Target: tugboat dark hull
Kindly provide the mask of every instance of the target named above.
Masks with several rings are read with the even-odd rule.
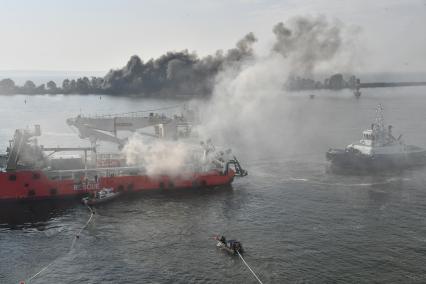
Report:
[[[412,151],[408,151],[404,153],[398,154],[366,155],[361,153],[348,151],[340,149],[330,149],[326,154],[327,160],[331,162],[332,169],[346,169],[358,171],[374,171],[398,169],[403,169],[426,165],[426,150],[414,147],[418,149]]]

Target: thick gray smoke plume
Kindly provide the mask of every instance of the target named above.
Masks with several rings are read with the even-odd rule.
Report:
[[[132,94],[174,96],[184,95],[201,97],[210,95],[214,87],[215,76],[221,71],[229,66],[237,66],[243,61],[253,56],[253,51],[252,46],[256,39],[253,33],[249,33],[237,43],[235,48],[228,50],[225,54],[220,50],[214,55],[207,56],[203,58],[199,58],[195,53],[190,53],[186,50],[179,52],[170,52],[156,59],[152,59],[145,63],[136,55],[132,57],[124,68],[117,70],[111,70],[104,78],[101,88],[104,92],[115,94],[125,93],[126,94]]]
[[[330,23],[324,16],[314,17],[297,17],[291,20],[286,24],[280,22],[272,29],[276,37],[276,42],[273,47],[273,50],[279,53],[286,58],[290,58],[291,73],[300,76],[311,76],[317,64],[329,60],[333,58],[339,50],[342,44],[341,31],[341,26],[339,22]]]

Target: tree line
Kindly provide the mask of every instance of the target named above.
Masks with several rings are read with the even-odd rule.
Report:
[[[12,79],[8,78],[0,80],[0,94],[4,95],[23,94],[30,94],[28,95],[37,94],[85,94],[94,93],[92,94],[102,93],[102,88],[103,78],[95,77],[87,78],[89,77],[83,77],[76,79],[67,79],[63,80],[62,85],[58,86],[54,81],[50,81],[45,84],[37,85],[32,81],[28,80],[21,86],[16,85]]]
[[[65,79],[59,87],[53,80],[38,86],[28,79],[22,86],[17,86],[13,80],[9,79],[0,80],[0,94],[100,94],[150,96],[174,97],[185,96],[198,97],[209,96],[213,91],[216,75],[222,70],[229,67],[236,69],[241,68],[242,62],[253,57],[252,44],[257,40],[253,34],[249,33],[236,43],[235,47],[225,51],[218,51],[214,54],[199,58],[196,53],[185,50],[177,52],[168,52],[160,57],[143,62],[137,55],[132,56],[125,66],[119,69],[111,70],[103,77],[83,77],[76,79]]]

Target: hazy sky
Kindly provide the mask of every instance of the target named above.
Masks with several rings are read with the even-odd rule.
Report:
[[[227,49],[233,46],[237,40],[252,30],[259,39],[256,47],[260,52],[273,42],[272,28],[278,21],[285,21],[290,17],[296,15],[315,15],[322,14],[332,19],[338,18],[348,27],[359,28],[357,54],[361,57],[359,69],[365,71],[426,71],[426,0],[363,0],[345,1],[331,0],[325,1],[303,0],[264,1],[252,0],[218,0],[214,1],[200,0],[165,1],[161,0],[89,0],[0,0],[0,70],[77,70],[86,71],[97,70],[101,71],[123,66],[131,55],[137,54],[144,60],[161,55],[166,51],[187,49],[196,51],[200,55],[207,55],[219,49]]]

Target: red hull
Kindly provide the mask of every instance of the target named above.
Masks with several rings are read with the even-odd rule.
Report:
[[[119,192],[153,190],[168,189],[197,188],[226,185],[231,184],[236,173],[230,169],[226,175],[220,172],[215,170],[203,173],[194,173],[186,175],[177,176],[157,175],[159,176],[136,175],[129,175],[106,177],[101,177],[96,181],[90,181],[76,182],[72,179],[55,180],[49,179],[43,171],[27,170],[23,171],[7,172],[0,172],[0,201],[14,201],[37,200],[78,197],[103,188],[113,188]]]

